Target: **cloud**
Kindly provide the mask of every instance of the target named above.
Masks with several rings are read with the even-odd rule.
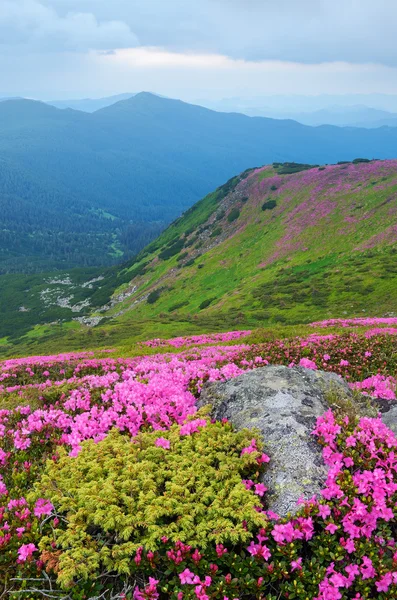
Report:
[[[306,63],[315,63],[341,61],[360,63],[374,62],[390,65],[397,65],[397,45],[395,41],[395,25],[397,21],[397,0],[61,0],[40,0],[43,5],[55,7],[59,14],[84,10],[93,14],[100,20],[116,19],[124,23],[137,34],[142,46],[165,48],[172,51],[191,51],[204,52],[251,60],[281,60]]]
[[[0,0],[0,44],[13,47],[22,45],[22,49],[48,52],[53,51],[81,51],[93,49],[109,49],[136,46],[138,42],[137,37],[126,23],[118,20],[99,20],[92,12],[68,12],[63,15],[58,14],[54,8],[38,0]]]

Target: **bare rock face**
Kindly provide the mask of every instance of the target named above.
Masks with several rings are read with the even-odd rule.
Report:
[[[265,451],[272,458],[262,479],[268,490],[266,496],[268,503],[268,508],[282,516],[296,512],[297,508],[297,501],[300,497],[309,498],[318,493],[323,488],[327,473],[327,469],[323,462],[321,448],[311,434],[315,426],[317,417],[322,415],[329,407],[325,397],[328,390],[332,389],[348,397],[351,393],[346,383],[338,375],[298,367],[290,368],[283,366],[268,366],[249,371],[238,377],[225,382],[208,383],[203,388],[199,402],[199,406],[212,405],[212,417],[217,419],[228,418],[238,429],[253,428],[259,430],[265,445]]]

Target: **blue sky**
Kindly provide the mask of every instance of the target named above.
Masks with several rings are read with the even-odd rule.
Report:
[[[93,0],[0,0],[0,94],[27,95],[49,99],[67,97],[108,95],[128,91],[148,90],[188,100],[250,95],[289,94],[397,93],[397,46],[395,39],[397,20],[397,0]]]

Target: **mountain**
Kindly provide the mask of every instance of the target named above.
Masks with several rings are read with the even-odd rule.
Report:
[[[32,272],[81,266],[90,267],[110,264],[136,253],[168,224],[201,197],[236,173],[252,166],[277,161],[295,161],[318,164],[353,159],[358,156],[384,158],[397,157],[397,129],[388,127],[372,130],[326,126],[313,128],[291,121],[249,117],[239,114],[219,113],[200,107],[146,93],[142,93],[90,114],[70,109],[61,110],[41,102],[25,100],[4,101],[0,106],[0,273],[23,271]]]
[[[249,170],[232,179],[189,209],[132,261],[85,278],[83,273],[70,271],[67,276],[16,282],[9,280],[8,291],[14,284],[14,291],[0,306],[3,316],[0,337],[4,335],[3,350],[10,341],[21,343],[26,353],[78,348],[87,345],[112,347],[132,340],[265,325],[306,323],[327,318],[364,315],[383,316],[397,314],[397,160],[347,163],[317,167],[308,165],[280,164]],[[81,323],[97,324],[93,329],[88,329]],[[59,324],[50,326],[44,324],[56,319]],[[42,323],[28,333],[29,327]]]
[[[283,105],[282,96],[280,103],[275,103],[272,97],[248,101],[233,99],[216,102],[198,102],[199,104],[215,110],[223,110],[227,112],[238,112],[250,116],[257,116],[278,119],[291,119],[303,124],[311,126],[330,125],[341,127],[353,127],[374,128],[386,126],[397,127],[397,112],[392,112],[363,105],[333,105],[315,109],[310,109],[303,103],[299,111],[299,99],[295,106],[286,101]]]
[[[90,113],[94,112],[102,108],[113,105],[117,102],[128,99],[134,96],[134,93],[124,93],[116,95],[96,99],[88,98],[80,99],[62,100],[46,101],[46,103],[60,109],[65,109],[69,108]]]

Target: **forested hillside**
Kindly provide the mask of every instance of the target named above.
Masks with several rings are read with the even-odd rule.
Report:
[[[358,156],[385,158],[397,155],[397,128],[383,128],[374,130],[328,127],[311,128],[294,122],[221,113],[146,93],[142,93],[91,114],[69,109],[61,110],[43,103],[26,100],[8,100],[0,103],[0,273],[41,271],[75,267],[87,267],[112,264],[136,253],[193,203],[235,174],[249,167],[275,161],[330,162],[353,159]]]
[[[2,350],[7,353],[17,343],[28,352],[49,346],[50,351],[94,346],[126,344],[131,340],[164,337],[235,328],[300,324],[325,318],[371,315],[381,317],[397,314],[397,238],[397,160],[360,162],[321,166],[275,163],[271,166],[248,170],[230,180],[189,209],[131,261],[104,271],[98,269],[71,271],[62,275],[32,276],[8,275],[0,303]]]

